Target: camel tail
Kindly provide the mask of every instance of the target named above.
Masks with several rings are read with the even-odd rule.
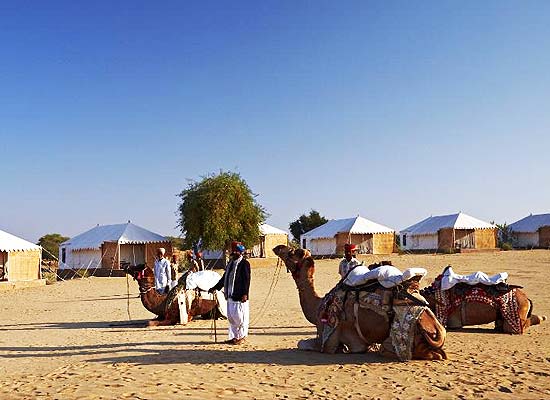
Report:
[[[530,305],[527,317],[529,320],[529,325],[531,326],[540,324],[544,321],[547,320],[547,317],[543,315],[544,316],[540,316],[533,314],[532,313],[533,307],[533,303],[531,299],[529,299],[529,305]]]

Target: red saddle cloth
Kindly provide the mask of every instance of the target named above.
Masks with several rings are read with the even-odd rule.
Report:
[[[523,328],[519,314],[519,310],[516,292],[516,287],[501,294],[488,293],[483,286],[473,286],[464,291],[458,292],[452,289],[448,290],[441,290],[440,284],[440,280],[436,280],[432,286],[434,290],[436,299],[436,308],[435,313],[440,322],[446,327],[449,316],[459,307],[465,302],[476,302],[490,305],[499,311],[503,318],[512,328],[514,333],[519,334],[523,333]]]

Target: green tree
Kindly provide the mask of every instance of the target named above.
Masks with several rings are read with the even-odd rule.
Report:
[[[495,224],[494,222],[490,222],[497,227],[497,231],[498,247],[504,250],[510,250],[513,248],[514,236],[512,231],[509,225],[505,222],[502,224]]]
[[[305,233],[315,228],[324,224],[329,221],[325,217],[321,216],[319,212],[315,210],[311,210],[309,215],[302,214],[298,219],[290,223],[289,229],[293,236],[295,242],[299,243],[300,236]]]
[[[189,248],[201,238],[203,248],[213,250],[226,248],[230,240],[240,240],[248,249],[256,244],[260,235],[259,226],[267,216],[266,212],[262,206],[257,203],[256,196],[238,173],[221,171],[220,173],[203,177],[201,181],[192,181],[179,195],[181,202],[178,207],[179,218],[178,223],[185,237],[184,242],[186,247]]]
[[[170,241],[172,245],[173,248],[179,250],[183,250],[184,248],[184,239],[179,237],[170,236],[166,236]]]
[[[65,237],[57,233],[53,233],[51,234],[47,234],[43,236],[39,239],[37,244],[43,248],[42,253],[42,258],[45,260],[56,260],[59,253],[59,245],[63,242],[69,239],[69,237]]]

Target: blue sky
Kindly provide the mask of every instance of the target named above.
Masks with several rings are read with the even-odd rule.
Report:
[[[550,212],[550,72],[550,1],[475,1],[239,2],[37,2],[2,3],[0,28],[0,181],[0,228],[33,241],[51,231],[73,236],[98,224],[132,222],[163,234],[176,234],[177,194],[192,180],[221,169],[240,172],[271,215],[267,222],[284,229],[301,214],[315,208],[330,219],[360,215],[399,230],[428,216],[463,211],[481,219],[512,222],[531,213]]]

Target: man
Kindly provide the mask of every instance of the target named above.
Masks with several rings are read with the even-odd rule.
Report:
[[[165,294],[169,291],[172,286],[172,273],[169,260],[164,257],[165,253],[165,249],[160,247],[157,251],[157,256],[154,263],[155,288],[159,294]]]
[[[361,263],[355,258],[356,245],[352,244],[344,244],[344,259],[340,262],[339,267],[339,273],[342,278],[345,278],[350,271]]]
[[[249,320],[249,301],[248,301],[250,282],[250,264],[243,256],[246,248],[239,242],[234,241],[231,245],[231,257],[223,275],[216,285],[209,290],[211,293],[224,287],[224,294],[227,301],[227,316],[229,324],[229,339],[224,343],[238,345],[243,343],[248,334]]]

